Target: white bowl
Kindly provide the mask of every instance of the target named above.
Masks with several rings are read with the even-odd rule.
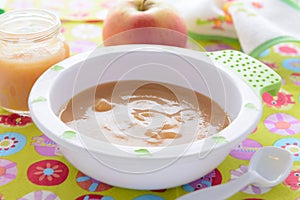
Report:
[[[100,48],[95,51],[74,56],[59,63],[48,70],[39,78],[33,87],[29,99],[30,115],[39,129],[50,138],[60,145],[61,150],[68,161],[85,174],[106,183],[116,186],[134,189],[160,189],[174,187],[187,183],[203,176],[214,169],[222,162],[232,149],[248,136],[255,128],[261,117],[262,107],[260,99],[257,92],[265,86],[259,87],[254,90],[244,81],[231,68],[244,66],[244,62],[251,66],[263,65],[258,61],[239,52],[233,51],[223,51],[212,53],[198,52],[186,49],[155,45],[126,45]],[[176,145],[165,147],[135,147],[115,145],[107,142],[98,141],[80,134],[70,128],[58,118],[58,114],[63,105],[73,96],[86,89],[105,82],[121,80],[147,80],[164,82],[184,86],[189,85],[195,90],[208,96],[218,103],[230,117],[232,121],[229,126],[211,137],[189,144]],[[274,87],[269,87],[269,90],[274,91]]]

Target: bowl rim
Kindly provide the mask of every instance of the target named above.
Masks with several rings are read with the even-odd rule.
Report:
[[[127,51],[139,49],[147,51],[166,50],[181,55],[199,60],[208,57],[207,52],[200,52],[183,48],[160,45],[138,45],[123,45],[98,48],[96,54],[91,51],[73,56],[62,61],[54,65],[41,75],[32,88],[28,102],[30,114],[34,123],[47,136],[58,144],[70,149],[78,150],[79,149],[91,152],[91,155],[96,154],[108,155],[116,157],[129,158],[161,159],[178,157],[178,154],[173,154],[180,148],[185,148],[181,155],[188,156],[192,156],[201,154],[207,155],[212,151],[219,151],[234,147],[248,136],[256,127],[261,117],[262,111],[262,104],[260,99],[250,87],[241,79],[237,76],[233,74],[231,70],[222,63],[211,60],[212,64],[223,72],[234,82],[241,95],[242,106],[236,118],[224,129],[218,133],[195,142],[187,146],[186,144],[169,146],[167,148],[161,147],[140,147],[116,145],[111,145],[101,141],[89,141],[88,137],[82,136],[62,122],[56,114],[52,110],[50,102],[50,93],[56,79],[64,74],[63,72],[75,65],[75,64],[97,56],[101,56],[112,53],[121,53]],[[116,150],[106,150],[112,147]],[[98,148],[100,144],[104,148]],[[161,152],[162,148],[167,151]],[[87,148],[87,141],[90,146]]]

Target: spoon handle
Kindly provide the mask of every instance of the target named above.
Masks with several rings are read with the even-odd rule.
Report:
[[[242,189],[243,188],[248,185],[254,180],[255,180],[255,174],[251,173],[252,172],[247,172],[247,173],[243,175],[237,179],[229,182],[225,184],[221,184],[216,186],[210,187],[193,192],[187,194],[181,197],[177,198],[177,200],[192,200],[207,199],[222,200],[226,199]]]

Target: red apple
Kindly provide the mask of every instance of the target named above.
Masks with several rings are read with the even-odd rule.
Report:
[[[168,45],[182,47],[186,47],[187,37],[187,28],[184,20],[173,6],[161,0],[122,0],[109,10],[107,18],[104,22],[103,35],[104,46],[108,46],[126,44],[155,44]]]

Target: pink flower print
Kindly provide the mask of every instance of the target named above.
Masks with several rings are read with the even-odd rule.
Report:
[[[277,134],[284,135],[292,135],[296,134],[300,132],[300,121],[290,115],[283,113],[277,113],[272,115],[271,115],[265,119],[264,124],[269,131]]]
[[[27,176],[29,180],[33,183],[37,185],[50,186],[58,185],[64,182],[67,177],[69,173],[68,167],[63,163],[59,161],[55,160],[42,160],[44,161],[39,161],[33,164],[28,168],[27,172]]]
[[[45,190],[36,190],[38,191],[34,191],[28,194],[27,194],[21,198],[17,199],[20,200],[60,200],[60,199],[55,193]]]
[[[16,163],[10,161],[5,159],[0,159],[0,186],[4,185],[12,181],[16,178],[17,172],[17,170]]]
[[[285,56],[295,56],[300,55],[300,51],[299,47],[296,46],[291,44],[279,44],[275,46],[274,47],[274,51],[279,54]]]

